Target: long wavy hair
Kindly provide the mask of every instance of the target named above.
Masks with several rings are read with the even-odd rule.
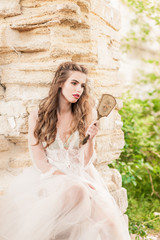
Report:
[[[83,73],[87,75],[88,73],[87,68],[82,65],[78,64],[74,62],[65,62],[60,64],[55,72],[55,74],[49,91],[49,95],[46,98],[42,99],[39,105],[38,116],[34,132],[34,136],[36,137],[37,141],[36,145],[42,142],[46,143],[44,148],[46,148],[55,141],[57,130],[57,123],[58,119],[57,114],[57,109],[59,106],[59,99],[58,101],[59,92],[61,89],[60,85],[62,85],[69,78],[70,74],[74,71],[78,71]],[[90,89],[87,83],[88,82],[86,79],[86,85],[81,96],[76,103],[71,103],[71,110],[73,114],[73,119],[68,133],[72,134],[72,133],[78,129],[80,137],[80,146],[82,145],[82,141],[85,136],[85,133],[88,127],[91,123],[93,121],[92,110],[94,103],[93,99],[91,97],[90,93]]]

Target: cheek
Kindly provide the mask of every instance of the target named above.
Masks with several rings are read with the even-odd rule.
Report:
[[[70,97],[74,92],[74,86],[70,85],[66,85],[62,90],[63,95],[68,98],[69,97],[70,99]]]

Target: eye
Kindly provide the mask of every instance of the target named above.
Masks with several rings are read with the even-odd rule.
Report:
[[[82,85],[82,88],[85,88],[85,85]]]
[[[76,85],[76,82],[71,82],[72,85]]]

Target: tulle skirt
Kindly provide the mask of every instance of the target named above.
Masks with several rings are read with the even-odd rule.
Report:
[[[37,171],[32,166],[22,170],[24,171],[13,179],[6,193],[2,196],[0,196],[0,240],[129,240],[130,238],[128,231],[127,226],[122,214],[115,201],[109,192],[98,180],[92,181],[88,178],[84,176],[78,176],[73,174],[63,175],[55,175],[42,179]],[[89,181],[94,188],[88,185]]]

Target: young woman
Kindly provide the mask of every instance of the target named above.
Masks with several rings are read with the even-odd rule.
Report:
[[[40,102],[39,107],[30,114],[29,119],[29,148],[33,164],[33,166],[27,168],[18,176],[14,179],[5,195],[0,198],[0,240],[45,240],[129,240],[130,238],[127,227],[122,214],[116,203],[105,185],[103,180],[93,164],[96,157],[94,146],[95,137],[98,131],[98,123],[93,116],[93,103],[89,94],[87,78],[87,70],[84,66],[71,62],[64,62],[57,68],[48,96]],[[82,143],[84,137],[89,134],[90,136],[88,141],[84,146]]]

